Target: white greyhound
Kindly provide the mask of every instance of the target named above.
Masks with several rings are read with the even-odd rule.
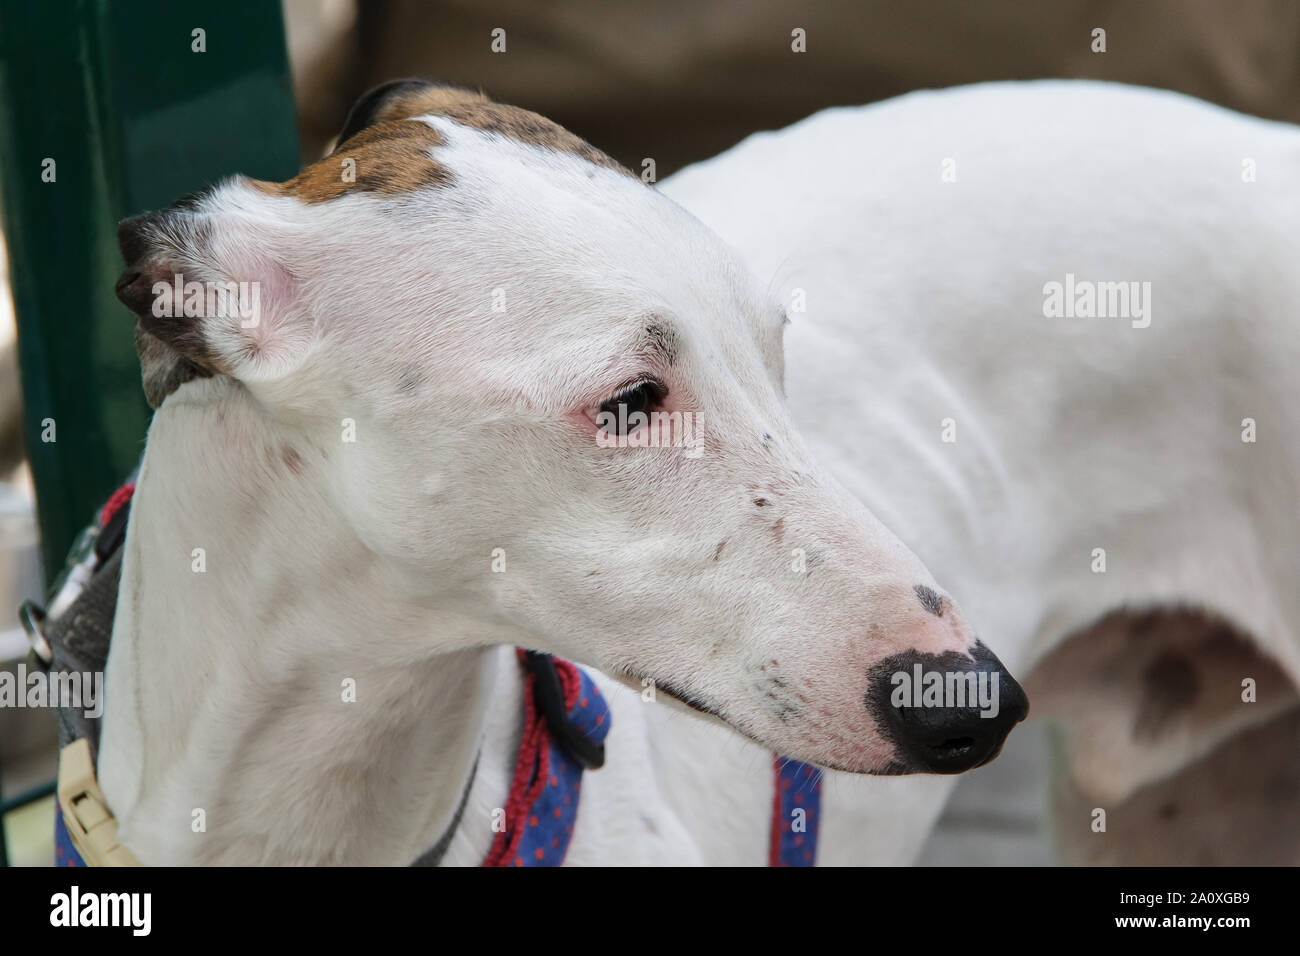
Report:
[[[153,420],[124,550],[98,775],[124,844],[143,863],[406,863],[436,843],[446,863],[479,864],[491,849],[518,751],[524,681],[512,647],[542,649],[592,667],[614,713],[605,767],[585,779],[568,863],[760,863],[768,858],[773,751],[828,767],[819,862],[909,860],[944,802],[950,777],[859,775],[962,770],[990,759],[1024,710],[1019,690],[976,633],[1019,668],[1044,656],[1051,643],[1123,606],[1196,603],[1232,621],[1258,645],[1219,641],[1223,656],[1265,650],[1297,680],[1295,453],[1286,371],[1297,359],[1287,313],[1296,299],[1299,139],[1293,131],[1158,93],[1090,85],[991,86],[827,113],[683,173],[656,192],[553,123],[461,91],[403,82],[359,103],[337,152],[284,185],[235,179],[173,208],[124,223],[122,299],[134,309]],[[1280,688],[1255,705],[1199,711],[1193,670],[1113,761],[1075,747],[1080,779],[1117,800],[1249,723],[1280,713]],[[1000,677],[1003,714],[991,722],[950,706],[919,720],[885,704],[880,678],[916,661]],[[1151,281],[1136,318],[1045,318],[1045,283],[1079,281]],[[158,316],[158,289],[178,275],[202,282],[257,282],[258,315]],[[699,440],[690,449],[613,447],[602,411],[618,407],[695,416]],[[1113,706],[1071,666],[1126,743],[1138,690]],[[734,252],[663,192],[695,211],[741,251]],[[1246,417],[1260,422],[1258,442],[1241,442]],[[900,538],[937,568],[946,593]],[[1160,690],[1146,662],[1133,680]]]
[[[1024,674],[1034,714],[1064,717],[1055,794],[1058,836],[1067,859],[1115,862],[1300,862],[1294,804],[1300,793],[1300,722],[1294,709],[1300,678],[1300,393],[1295,376],[1300,347],[1300,129],[1239,115],[1172,93],[1093,82],[995,83],[912,95],[866,108],[829,110],[779,133],[756,135],[723,156],[685,170],[662,187],[732,245],[787,303],[807,303],[786,335],[786,379],[793,418],[819,461],[925,561],[1012,671]],[[927,777],[923,794],[859,825],[899,830],[891,861],[913,856],[953,781]],[[831,779],[837,790],[881,790],[883,782]],[[824,845],[823,860],[859,851],[836,840]],[[844,806],[828,792],[825,824]],[[1099,831],[1097,809],[1110,811],[1108,832]]]

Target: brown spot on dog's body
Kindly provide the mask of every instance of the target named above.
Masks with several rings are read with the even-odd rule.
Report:
[[[725,546],[728,542],[728,538],[718,543],[713,556],[713,561],[718,562]]]
[[[281,452],[282,459],[291,473],[298,475],[302,473],[305,467],[305,464],[300,454],[292,447],[287,445],[282,447]]]
[[[1139,609],[1117,608],[1073,633],[1033,666],[1024,683],[1040,714],[1058,722],[1067,769],[1075,785],[1093,801],[1117,800],[1165,774],[1187,757],[1188,742],[1216,742],[1283,711],[1297,700],[1297,690],[1282,667],[1245,631],[1224,616],[1202,607],[1170,605]],[[1245,678],[1253,680],[1254,702],[1243,699]]]
[[[1199,681],[1196,669],[1186,655],[1168,651],[1160,654],[1144,669],[1143,682],[1145,692],[1133,726],[1134,736],[1139,739],[1157,737],[1174,717],[1191,706],[1199,693]]]
[[[1241,649],[1244,638],[1230,626],[1225,623],[1220,622],[1213,628],[1201,642],[1197,649],[1198,653],[1209,655],[1228,656]]]
[[[1295,814],[1297,784],[1300,780],[1300,708],[1290,708],[1267,722],[1242,731],[1175,773],[1140,788],[1125,799],[1107,803],[1107,833],[1101,837],[1090,828],[1092,810],[1099,805],[1094,794],[1082,790],[1059,765],[1051,789],[1055,843],[1064,864],[1099,866],[1294,866],[1300,863],[1300,814]]]

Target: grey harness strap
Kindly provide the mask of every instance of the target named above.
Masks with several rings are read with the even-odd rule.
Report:
[[[45,667],[51,676],[67,673],[102,673],[106,664],[113,625],[121,567],[121,551],[117,550],[96,572],[74,603],[56,619],[49,622],[43,631],[52,655],[47,665],[37,654],[37,665]],[[77,739],[87,738],[93,758],[97,753],[101,719],[86,717],[84,708],[68,706],[64,703],[54,709],[58,730],[60,749]]]
[[[66,566],[53,586],[49,614],[33,602],[24,602],[18,613],[32,645],[35,664],[53,680],[62,675],[103,674],[107,661],[121,575],[122,549],[130,507],[129,498],[115,509],[105,525],[93,524],[82,531],[70,552]],[[100,719],[86,717],[84,708],[72,706],[73,701],[63,700],[54,708],[61,750],[75,740],[86,739],[93,759],[98,749]]]
[[[418,857],[410,865],[414,867],[437,867],[445,855],[458,828],[467,804],[469,795],[476,777],[479,756],[476,755],[475,760],[458,806],[447,829],[435,844]]]
[[[134,854],[119,841],[117,823],[96,780],[96,755],[100,734],[99,717],[89,717],[76,689],[88,676],[101,687],[114,621],[131,488],[123,488],[102,511],[108,520],[88,526],[78,537],[52,589],[48,612],[31,600],[22,604],[18,614],[31,643],[35,665],[47,675],[47,681],[73,692],[55,694],[51,703],[59,739],[59,766],[56,788],[55,842],[60,858],[70,865],[139,866]]]

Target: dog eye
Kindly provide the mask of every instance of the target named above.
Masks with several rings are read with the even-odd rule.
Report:
[[[624,435],[632,433],[647,422],[649,414],[663,401],[668,391],[659,382],[645,381],[625,389],[599,406],[596,423],[601,430],[612,435]]]

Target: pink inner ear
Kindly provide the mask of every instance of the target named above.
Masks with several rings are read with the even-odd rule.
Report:
[[[278,263],[268,260],[258,272],[260,285],[260,301],[263,319],[271,317],[287,317],[293,313],[294,300],[296,296],[296,282],[289,272]],[[261,322],[258,327],[264,327],[269,323]]]
[[[257,237],[253,236],[242,247],[230,250],[230,257],[219,264],[222,273],[238,284],[240,294],[238,314],[221,324],[214,337],[219,343],[224,340],[238,359],[256,364],[258,368],[245,370],[255,377],[261,372],[273,376],[293,364],[310,334],[310,320],[297,309],[297,282],[294,276],[278,262],[257,250]]]

